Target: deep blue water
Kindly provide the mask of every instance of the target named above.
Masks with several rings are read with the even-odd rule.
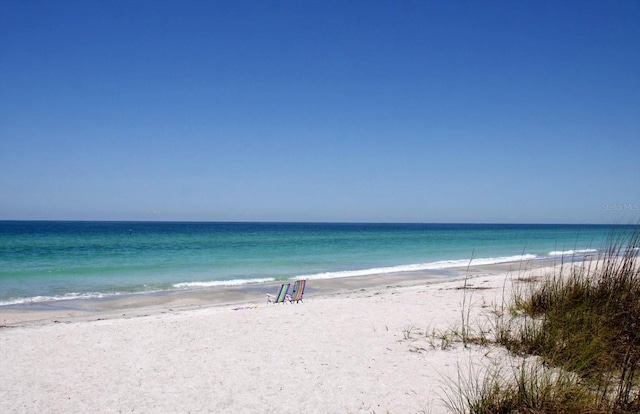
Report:
[[[559,251],[567,254],[599,251],[605,248],[615,226],[594,225],[386,224],[236,223],[104,222],[42,222],[0,221],[0,304],[18,303],[36,300],[99,296],[110,294],[191,288],[229,284],[255,283],[300,277],[327,278],[446,268],[467,264],[472,257],[479,263],[495,263],[519,259],[521,255],[530,260],[558,257]],[[633,226],[616,226],[618,233]]]

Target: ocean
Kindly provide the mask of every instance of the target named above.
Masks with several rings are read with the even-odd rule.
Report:
[[[613,236],[635,226],[583,225],[444,224],[275,223],[177,222],[94,222],[0,221],[0,306],[80,298],[98,298],[113,295],[261,283],[302,278],[311,280],[430,270],[445,270],[461,266],[498,263],[526,260],[549,260],[569,256],[573,258],[604,251]]]

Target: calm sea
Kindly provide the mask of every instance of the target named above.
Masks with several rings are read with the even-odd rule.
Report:
[[[569,225],[384,224],[234,223],[106,222],[42,222],[0,221],[0,305],[84,297],[102,297],[106,295],[264,282],[296,278],[333,278],[458,267],[466,265],[472,257],[475,264],[489,264],[520,260],[542,260],[554,257],[595,253],[605,248],[614,230],[627,229],[631,226]]]

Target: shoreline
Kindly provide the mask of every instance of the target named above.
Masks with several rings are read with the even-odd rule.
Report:
[[[78,298],[16,304],[0,306],[0,328],[39,324],[110,319],[205,308],[231,306],[262,306],[266,304],[266,293],[275,293],[283,281],[274,281],[234,286],[223,286],[111,295],[98,298]],[[436,284],[459,280],[467,276],[471,278],[505,272],[521,271],[558,265],[556,260],[539,259],[444,269],[322,279],[309,279],[304,294],[305,299],[316,297],[339,295],[358,290],[362,291],[385,288]]]
[[[226,286],[115,295],[110,295],[100,298],[79,298],[0,306],[0,327],[12,327],[66,321],[108,319],[187,310],[235,306],[266,306],[266,293],[276,293],[283,281],[276,281],[236,286]],[[364,276],[344,278],[309,280],[305,289],[304,300],[310,300],[315,297],[337,295],[356,290],[364,290],[389,286],[403,286],[435,283],[454,279],[449,275],[437,274],[430,272],[408,272],[375,276]],[[456,274],[456,279],[462,276]]]

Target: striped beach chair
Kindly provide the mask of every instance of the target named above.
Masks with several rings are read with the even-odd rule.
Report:
[[[271,295],[272,294],[267,294],[267,304],[270,302],[277,304],[278,303],[284,303],[288,296],[288,290],[290,286],[290,283],[284,283],[286,284],[282,284],[279,292],[277,296]]]
[[[303,296],[304,290],[306,284],[306,280],[297,280],[294,285],[292,294],[290,298],[290,302],[294,302],[295,301],[297,303],[301,301]]]

